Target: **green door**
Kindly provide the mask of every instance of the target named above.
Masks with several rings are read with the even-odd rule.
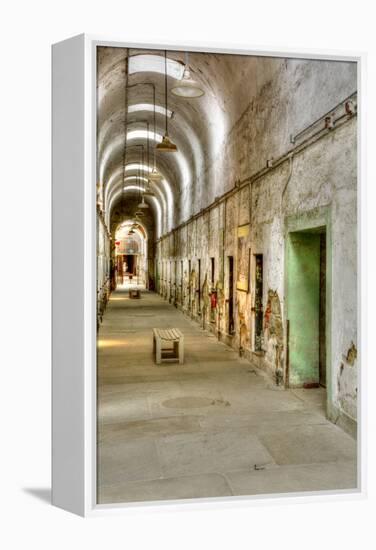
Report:
[[[287,312],[289,323],[289,385],[294,386],[302,386],[306,384],[319,384],[319,329],[320,307],[320,233],[293,232],[288,235],[287,262]]]

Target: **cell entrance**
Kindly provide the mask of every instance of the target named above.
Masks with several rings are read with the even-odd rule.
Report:
[[[233,256],[228,256],[228,332],[231,336],[234,332],[234,274],[234,261]]]
[[[136,276],[136,257],[135,255],[127,254],[129,255],[124,255],[125,269],[125,273],[129,276]]]
[[[255,254],[255,294],[254,317],[254,347],[255,351],[261,351],[263,348],[263,254]]]
[[[288,384],[293,387],[299,387],[312,388],[326,385],[326,324],[327,320],[326,291],[326,227],[315,229],[290,233],[288,237],[287,264],[287,308],[288,330],[288,361],[287,370]]]

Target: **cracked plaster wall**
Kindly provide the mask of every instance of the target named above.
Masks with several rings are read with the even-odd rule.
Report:
[[[264,331],[264,357],[253,354],[254,330],[254,254],[263,254],[263,311],[265,315],[269,292],[273,291],[280,302],[282,330],[285,326],[284,282],[285,220],[291,216],[299,216],[318,208],[329,206],[332,237],[331,386],[334,405],[352,419],[356,419],[357,366],[344,360],[351,343],[357,341],[357,187],[356,146],[357,132],[356,117],[352,117],[340,127],[324,135],[314,143],[294,156],[291,177],[288,160],[267,172],[251,185],[247,185],[226,199],[161,239],[157,244],[158,283],[161,294],[229,343],[275,375],[280,361],[284,364],[285,350],[280,335],[270,338]],[[220,153],[221,160],[206,169],[212,174],[205,181],[199,204],[194,205],[197,212],[216,198],[234,187],[234,182],[250,176],[266,166],[267,160],[286,153],[292,147],[288,136],[295,134],[356,90],[356,69],[353,64],[295,60],[278,60],[279,65],[271,81],[262,88],[230,131]],[[248,223],[250,227],[248,243],[251,253],[249,292],[234,290],[235,333],[228,334],[228,256],[234,256],[236,286],[237,248],[237,227]],[[214,289],[218,290],[216,308],[210,308],[209,295],[212,285],[203,284],[210,280],[211,258],[215,260]],[[201,263],[201,277],[198,283],[198,259]],[[215,178],[215,186],[208,182]],[[189,277],[189,260],[192,273]],[[283,195],[288,178],[289,182]]]

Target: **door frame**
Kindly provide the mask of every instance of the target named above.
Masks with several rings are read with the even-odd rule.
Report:
[[[331,205],[327,205],[310,210],[297,215],[286,216],[284,222],[284,292],[285,298],[283,307],[284,321],[284,347],[286,351],[284,359],[284,369],[285,375],[288,370],[288,343],[287,338],[288,330],[287,326],[288,318],[288,292],[289,238],[290,233],[317,229],[321,227],[325,227],[326,233],[326,298],[325,305],[326,311],[325,334],[326,354],[326,411],[328,418],[332,417],[335,409],[334,402],[332,372],[333,372],[332,363],[333,360],[332,355],[332,212]],[[289,381],[285,377],[285,387],[289,387]]]

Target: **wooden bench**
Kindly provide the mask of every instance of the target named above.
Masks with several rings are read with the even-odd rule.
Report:
[[[156,364],[159,364],[163,361],[179,361],[179,365],[184,363],[184,337],[180,330],[175,328],[167,329],[163,329],[153,328],[153,350],[155,354]],[[173,347],[166,347],[166,344],[172,346]]]
[[[134,299],[139,299],[141,296],[140,290],[138,289],[129,289],[129,298]]]

